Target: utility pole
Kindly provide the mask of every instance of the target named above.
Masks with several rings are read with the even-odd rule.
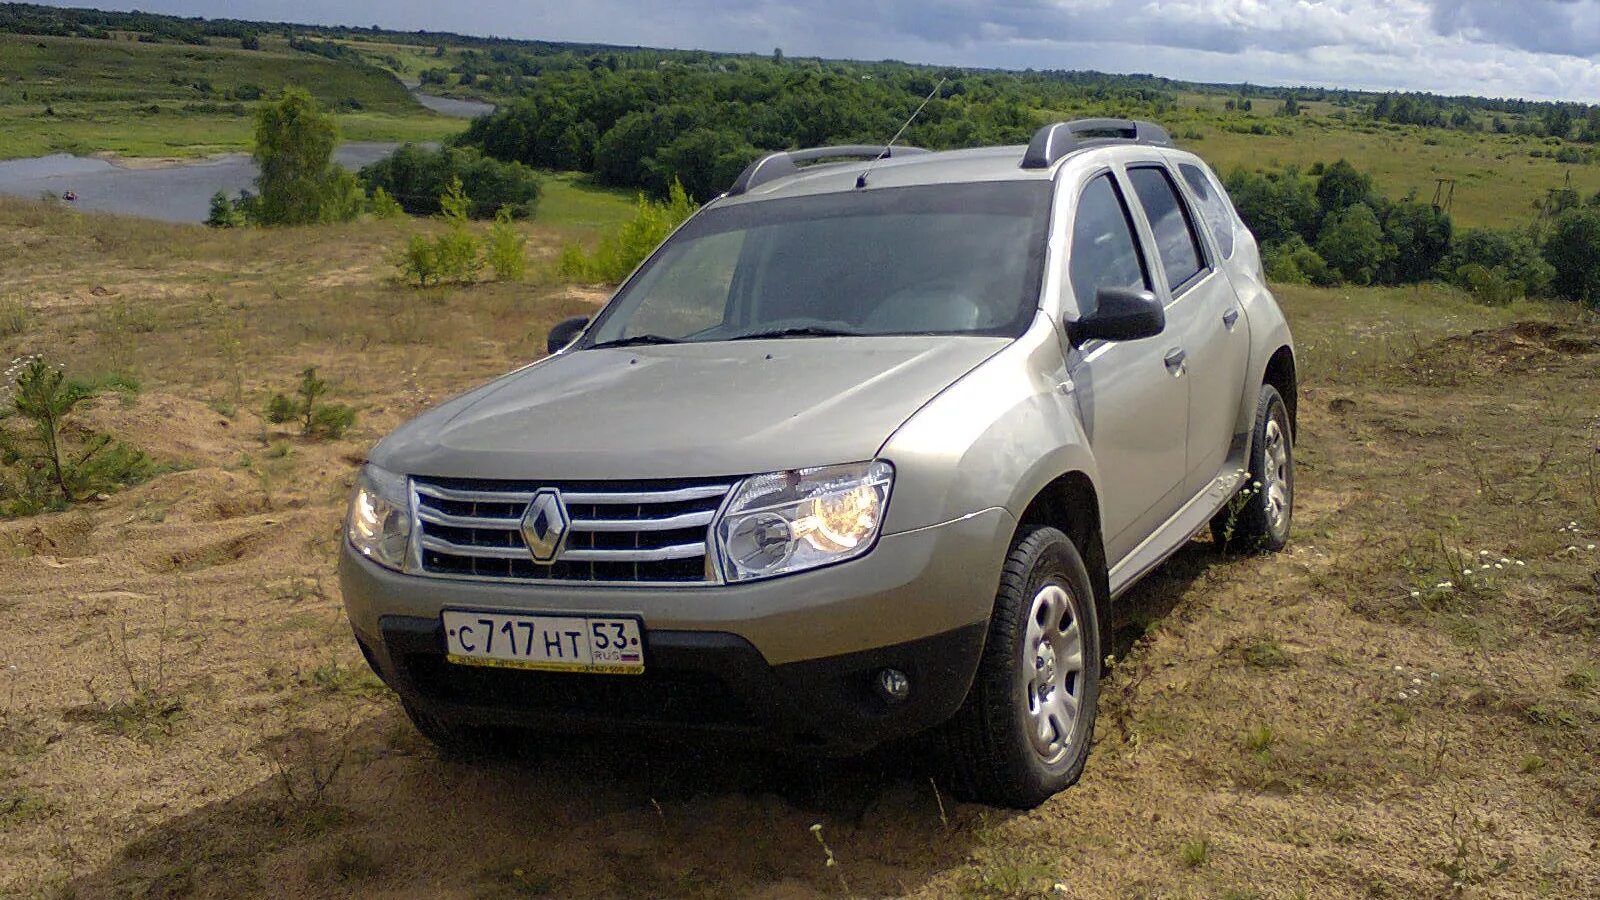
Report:
[[[1433,208],[1440,213],[1448,214],[1451,206],[1456,185],[1456,179],[1450,178],[1436,178],[1436,189],[1432,204]]]

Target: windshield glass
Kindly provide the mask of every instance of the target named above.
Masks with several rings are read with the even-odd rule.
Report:
[[[704,210],[681,229],[612,300],[589,333],[586,346],[617,342],[720,341],[759,337],[931,334],[1021,335],[1036,309],[1046,239],[1051,183],[1028,181],[888,188],[741,204]]]

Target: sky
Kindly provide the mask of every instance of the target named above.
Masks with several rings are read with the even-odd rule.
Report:
[[[144,0],[130,3],[71,0],[54,4],[275,21],[436,30],[476,35],[764,53],[780,47],[788,55],[1006,68],[1090,69],[1118,73],[1148,73],[1198,81],[1341,87],[1600,102],[1600,0],[654,0],[470,0],[460,3],[412,0]]]

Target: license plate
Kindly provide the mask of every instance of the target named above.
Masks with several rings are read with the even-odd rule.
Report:
[[[644,671],[642,626],[638,618],[611,616],[526,615],[461,610],[446,610],[442,612],[449,661],[456,664],[538,670],[614,674],[639,674]]]

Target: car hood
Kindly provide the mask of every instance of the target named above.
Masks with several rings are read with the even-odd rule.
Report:
[[[659,345],[566,352],[539,362],[455,399],[407,423],[374,448],[370,459],[385,469],[409,475],[550,480],[720,477],[872,459],[892,432],[932,397],[1010,342],[1003,337],[897,336],[864,338],[815,338]]]

